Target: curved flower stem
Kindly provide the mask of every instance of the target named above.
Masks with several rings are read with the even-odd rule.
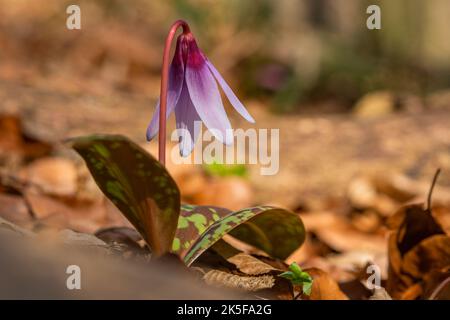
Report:
[[[190,29],[188,25],[185,21],[181,20],[177,20],[171,27],[166,39],[163,57],[161,80],[160,97],[160,103],[159,126],[159,138],[158,142],[159,152],[159,160],[161,164],[165,165],[166,135],[166,120],[167,98],[169,74],[170,47],[176,32],[179,27],[183,27],[183,33],[186,34],[190,33]]]

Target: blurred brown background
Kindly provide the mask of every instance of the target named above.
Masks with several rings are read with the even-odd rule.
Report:
[[[67,30],[65,9],[72,1],[40,0],[0,1],[0,111],[20,114],[25,126],[41,139],[56,140],[82,133],[105,132],[123,133],[141,142],[159,92],[161,55],[167,30],[173,21],[180,18],[188,21],[202,49],[230,83],[254,116],[259,128],[281,128],[280,173],[275,176],[260,176],[258,168],[249,165],[250,203],[275,203],[294,208],[321,204],[324,196],[342,196],[349,181],[357,174],[399,172],[417,180],[428,181],[437,166],[444,169],[441,183],[449,185],[449,166],[450,43],[448,39],[450,3],[445,0],[419,1],[412,0],[386,1],[333,0],[295,1],[180,0],[162,1],[76,1],[81,9],[82,30]],[[381,6],[382,30],[368,30],[366,9],[371,3]],[[235,127],[247,126],[229,109]],[[207,197],[198,202],[216,201]],[[153,150],[157,143],[146,145]]]
[[[4,80],[19,80],[32,85],[37,82],[36,73],[57,83],[64,79],[85,92],[95,81],[99,82],[92,91],[103,89],[142,94],[154,99],[157,94],[163,41],[170,23],[179,18],[185,19],[191,24],[201,46],[218,68],[238,86],[240,95],[250,98],[265,99],[275,111],[305,111],[302,102],[331,100],[336,104],[332,110],[348,109],[362,94],[378,89],[389,89],[423,95],[449,86],[450,46],[448,38],[450,4],[444,0],[418,1],[347,1],[343,0],[295,1],[244,1],[196,0],[146,1],[142,0],[122,1],[78,1],[82,14],[82,31],[70,31],[65,28],[65,10],[71,1],[18,1],[1,1],[1,75]],[[382,31],[369,31],[366,27],[366,7],[371,4],[379,4],[382,12]],[[77,79],[84,79],[81,89]]]

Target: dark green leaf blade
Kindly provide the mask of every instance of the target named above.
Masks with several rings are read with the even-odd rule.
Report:
[[[180,208],[180,193],[176,184],[165,168],[152,156],[139,146],[124,136],[116,135],[93,135],[69,139],[67,143],[82,156],[97,184],[103,192],[119,209],[141,234],[156,255],[160,255],[170,251],[176,230]]]
[[[264,251],[273,257],[284,260],[303,243],[305,236],[305,229],[301,218],[296,214],[284,209],[268,206],[260,206],[242,210],[243,211],[250,210],[254,216],[248,221],[231,230],[230,235],[240,240],[248,243]]]
[[[230,234],[238,239],[246,242],[266,252],[275,258],[284,259],[286,258],[303,243],[305,236],[305,230],[302,222],[299,216],[287,210],[269,206],[259,206],[238,211],[230,214],[213,223],[191,246],[183,259],[188,266],[205,251],[226,234]]]

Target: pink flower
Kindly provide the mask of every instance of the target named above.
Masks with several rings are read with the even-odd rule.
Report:
[[[194,130],[194,121],[202,121],[215,137],[223,143],[229,145],[233,143],[233,135],[231,125],[224,108],[217,84],[218,82],[231,104],[240,115],[253,124],[254,120],[236,96],[217,70],[198,47],[193,35],[189,33],[178,36],[175,53],[170,68],[167,101],[167,118],[175,109],[176,125],[179,130],[180,152],[181,156],[188,156],[192,151],[198,136],[198,130]],[[147,139],[152,140],[159,131],[159,101],[155,112],[147,130]]]

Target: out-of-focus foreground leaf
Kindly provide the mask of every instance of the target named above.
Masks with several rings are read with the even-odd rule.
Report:
[[[281,259],[285,259],[296,249],[303,243],[305,236],[305,230],[302,222],[299,216],[289,211],[282,209],[269,206],[258,206],[231,213],[212,223],[190,247],[184,258],[185,263],[189,265],[198,257],[226,234],[229,234],[238,239],[248,243],[264,251],[273,257]]]
[[[138,230],[156,255],[160,255],[166,252],[170,251],[177,226],[180,209],[180,192],[175,182],[165,168],[147,152],[127,138],[119,135],[94,135],[76,138],[68,140],[69,145],[73,148],[82,156],[97,184],[106,196],[110,199]]]

